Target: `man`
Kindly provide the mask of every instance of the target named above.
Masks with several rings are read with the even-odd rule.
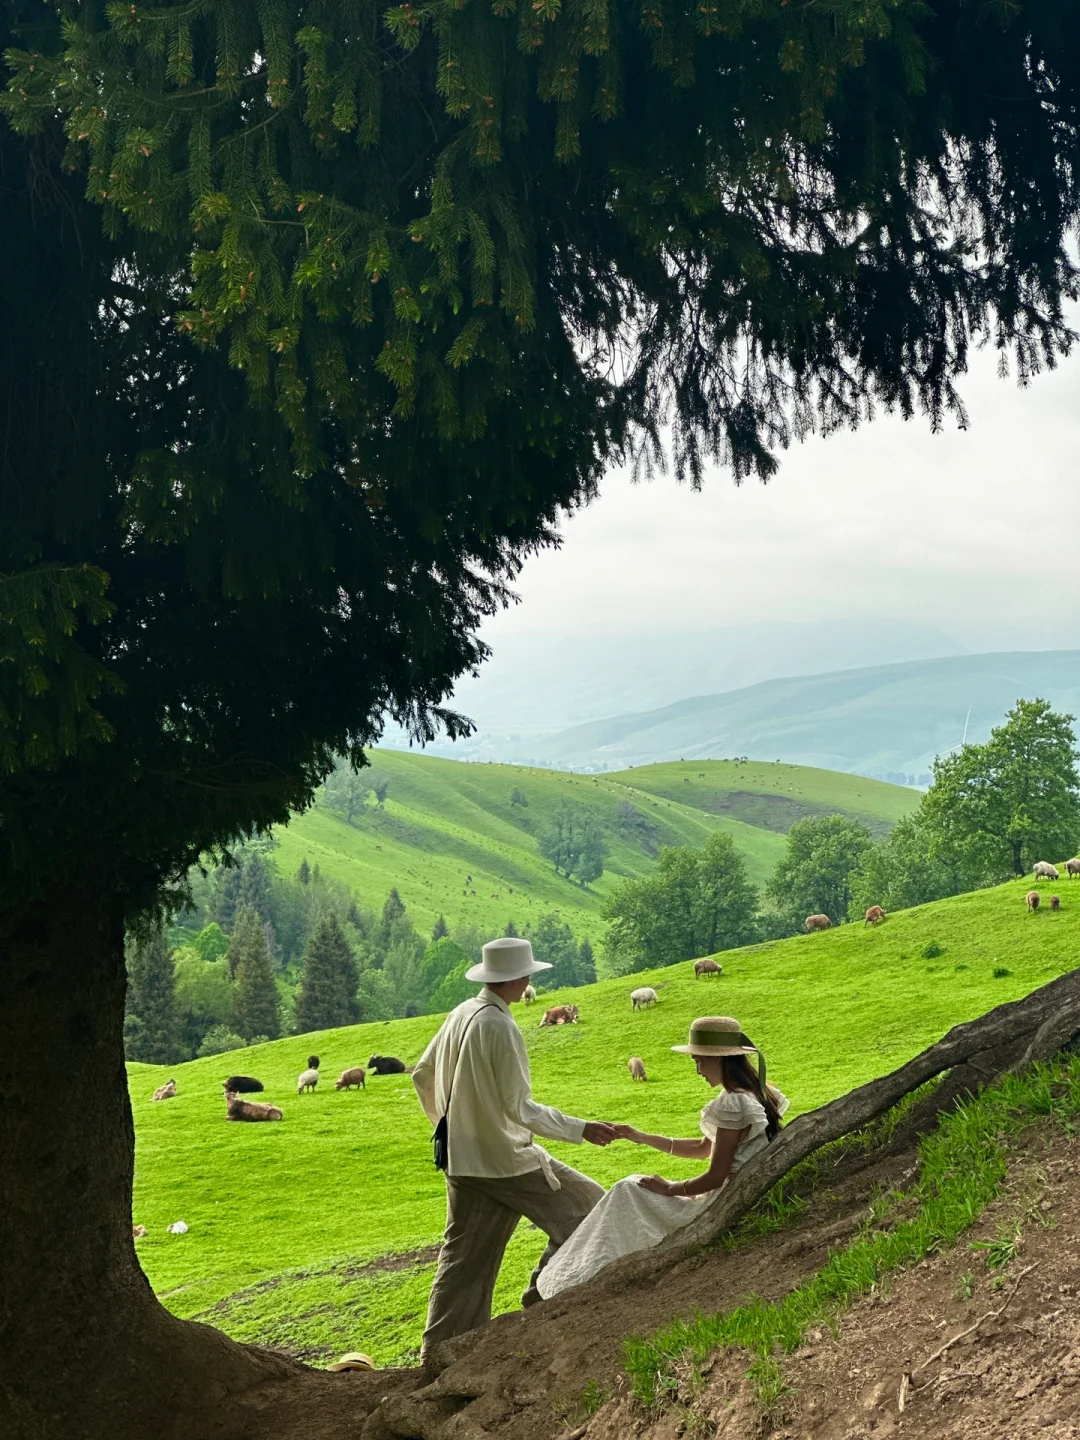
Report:
[[[528,1059],[524,1042],[508,1006],[522,998],[532,975],[551,966],[534,960],[529,941],[508,936],[485,944],[482,963],[468,970],[467,979],[484,985],[478,996],[461,1004],[449,1015],[416,1066],[412,1079],[422,1106],[433,1126],[448,1115],[447,1222],[422,1344],[422,1361],[427,1362],[434,1344],[482,1325],[490,1318],[494,1286],[505,1249],[520,1218],[526,1216],[549,1236],[549,1242],[521,1299],[524,1307],[540,1300],[535,1284],[541,1269],[605,1193],[601,1186],[533,1144],[533,1136],[605,1146],[618,1136],[612,1124],[575,1119],[532,1100]]]

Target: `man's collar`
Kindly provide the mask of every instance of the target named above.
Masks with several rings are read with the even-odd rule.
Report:
[[[495,992],[485,985],[482,988],[477,998],[485,1003],[493,1003],[503,1010],[507,1015],[511,1014],[508,1004]]]

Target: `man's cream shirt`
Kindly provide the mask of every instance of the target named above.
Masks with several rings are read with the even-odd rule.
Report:
[[[585,1122],[532,1100],[528,1057],[523,1038],[505,1002],[485,986],[477,997],[461,1004],[450,1014],[421,1057],[412,1077],[421,1104],[433,1127],[444,1114],[452,1077],[453,1085],[448,1127],[449,1145],[448,1173],[452,1176],[510,1177],[541,1169],[550,1176],[547,1153],[533,1142],[533,1135],[580,1144]],[[463,1039],[465,1025],[476,1015]]]

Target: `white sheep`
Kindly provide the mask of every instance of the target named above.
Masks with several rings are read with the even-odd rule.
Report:
[[[297,1085],[297,1093],[300,1094],[309,1089],[314,1091],[319,1079],[319,1074],[318,1070],[309,1068],[299,1074]]]
[[[537,996],[537,992],[531,982],[526,988],[523,994],[524,1003],[528,1005],[532,1004],[535,1000]]]
[[[1048,862],[1042,861],[1038,861],[1033,867],[1032,873],[1039,879],[1059,880],[1059,872],[1057,868]]]
[[[655,989],[651,987],[641,987],[631,992],[632,1009],[636,1010],[656,1004],[658,1000],[658,995]]]

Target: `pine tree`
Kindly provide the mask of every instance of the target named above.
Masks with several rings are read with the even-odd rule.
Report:
[[[387,896],[382,910],[376,942],[377,946],[384,956],[391,943],[391,936],[395,922],[406,914],[406,909],[396,888],[392,887]]]
[[[352,951],[336,917],[329,913],[319,920],[309,940],[304,957],[304,966],[296,1002],[296,1031],[300,1033],[354,1023],[360,1017],[357,1002],[358,971]]]
[[[449,935],[449,929],[444,915],[440,913],[434,926],[431,937],[433,943]]]
[[[265,931],[254,910],[248,907],[238,910],[234,936],[235,958],[235,977],[233,991],[233,1022],[235,1030],[249,1041],[257,1035],[273,1039],[280,1037],[280,1015],[278,994],[273,975]]]
[[[243,881],[243,863],[237,862],[233,864],[222,864],[215,872],[210,907],[210,917],[230,936],[235,928],[237,907],[240,902],[240,894]]]
[[[519,933],[513,920],[509,918],[503,933],[505,937],[518,937]]]
[[[590,940],[586,936],[580,943],[577,962],[577,983],[581,985],[596,983],[597,976],[594,953]]]
[[[237,906],[248,906],[254,909],[264,923],[270,923],[273,919],[272,884],[270,867],[259,853],[248,853],[244,858],[237,900]]]
[[[169,1064],[178,1058],[178,1018],[175,994],[175,968],[172,954],[163,932],[157,930],[150,935],[137,938],[132,945],[128,967],[127,1010],[129,1023],[127,1031],[127,1058],[153,1064]]]
[[[306,886],[310,883],[311,877],[311,871],[306,857],[304,857],[298,869],[297,876],[300,883]]]

